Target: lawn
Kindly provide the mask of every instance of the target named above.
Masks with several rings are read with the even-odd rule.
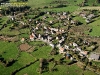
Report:
[[[51,50],[51,47],[49,46],[44,46],[42,47],[38,47],[38,50],[33,52],[32,55],[37,58],[41,58],[39,57],[43,58],[47,58]]]
[[[18,54],[18,50],[16,45],[19,45],[17,44],[5,42],[2,42],[1,40],[0,44],[0,48],[2,48],[0,51],[1,55],[2,53],[2,58],[3,56],[6,60],[10,60],[11,58],[16,59],[17,59],[17,60],[12,66],[5,68],[3,64],[1,62],[0,64],[0,68],[2,68],[2,70],[0,72],[1,75],[7,75],[7,74],[9,75],[16,70],[24,66],[29,63],[34,61],[36,59],[41,57],[42,58],[52,58],[52,57],[56,59],[54,60],[58,60],[63,56],[61,55],[54,55],[54,56],[49,54],[51,50],[51,48],[52,47],[48,46],[37,47],[37,50],[33,52],[30,54],[26,52],[21,52],[18,58],[16,58],[17,54]],[[77,67],[77,65],[73,65],[70,67],[69,67],[66,65],[58,65],[54,68],[57,68],[58,71],[56,72],[57,71],[51,72],[44,72],[43,75],[48,75],[46,74],[51,75],[62,75],[66,74],[73,75],[80,75],[82,70]],[[30,75],[35,74],[33,75],[38,75],[39,73],[38,74],[37,70],[39,66],[39,61],[35,63],[26,68],[25,68],[18,72],[17,73],[16,75],[22,75],[26,73]],[[30,44],[34,46],[35,45],[43,44],[43,42],[39,41],[35,42],[31,42]],[[51,64],[51,68],[53,64],[53,63],[48,63]],[[1,47],[4,46],[6,47]],[[9,46],[9,50],[8,48]],[[3,54],[4,53],[6,54]]]
[[[16,35],[20,34],[19,31],[14,30],[12,31],[9,30],[9,28],[5,28],[1,30],[0,33],[0,34],[5,35]]]
[[[17,70],[22,67],[26,65],[26,64],[30,64],[29,63],[34,61],[34,57],[32,57],[29,53],[23,52],[21,52],[20,56],[15,63],[11,66],[6,68],[0,63],[0,68],[2,68],[2,70],[0,70],[0,75],[11,75],[11,73],[15,71],[16,70]],[[10,57],[9,55],[8,57]],[[9,51],[9,53],[10,53],[10,52]]]
[[[100,5],[100,3],[96,3],[98,2],[95,0],[88,0],[88,5],[91,6],[92,6],[94,2],[95,5]]]
[[[54,0],[28,0],[28,5],[32,7],[38,7],[42,6],[47,5]]]
[[[84,75],[98,75],[94,73],[95,72],[89,71],[84,71]]]
[[[12,43],[13,42],[9,43],[4,41],[0,41],[0,53],[5,60],[16,59],[18,53],[18,49],[16,44]]]
[[[58,71],[50,72],[45,72],[42,74],[41,75],[81,75],[82,71],[82,69],[81,69],[76,65],[69,66],[65,65],[58,65],[55,67],[57,70]],[[27,73],[29,75],[39,75],[39,74],[40,73],[36,72],[39,67],[39,62],[36,62],[36,63],[30,66],[29,67],[22,70],[18,73],[15,75],[22,75]],[[51,65],[52,67],[53,65],[54,64]],[[50,65],[50,63],[48,64]],[[31,69],[30,70],[30,68],[31,68]]]
[[[100,62],[92,61],[92,64],[97,66],[100,67]]]
[[[73,18],[75,19],[73,20],[76,20],[84,24],[86,23],[84,18],[80,17],[82,16],[77,16]]]
[[[89,33],[91,37],[92,36],[100,36],[100,16],[97,20],[89,24],[88,25],[92,28],[92,32]]]
[[[63,57],[62,56],[61,54],[54,55],[50,55],[50,53],[52,49],[50,46],[45,43],[41,41],[31,41],[31,42],[29,41],[28,44],[32,46],[36,49],[35,51],[31,52],[20,51],[18,47],[21,43],[20,41],[18,42],[12,42],[0,41],[0,55],[2,55],[2,56],[6,61],[10,61],[12,59],[18,60],[10,66],[9,67],[5,67],[1,61],[0,64],[0,75],[11,75],[11,73],[18,69],[22,68],[24,69],[22,69],[15,74],[18,75],[22,75],[26,74],[31,75],[39,75],[39,73],[37,71],[38,67],[39,69],[40,62],[38,61],[31,65],[25,68],[23,68],[26,65],[30,63],[35,61],[35,59],[46,58],[44,59],[53,58],[55,59],[55,61],[61,60],[59,59]],[[67,63],[63,65],[58,65],[55,67],[56,71],[50,72],[45,72],[42,74],[40,75],[82,75],[82,71],[85,75],[97,75],[93,72],[85,70],[84,73],[83,71],[83,70],[75,64],[69,66],[69,65],[66,64],[72,60],[69,60],[65,59],[63,60]],[[77,0],[75,3],[75,0],[65,0],[69,3],[66,7],[60,8],[50,8],[40,9],[40,11],[51,11],[58,12],[67,11],[72,12],[76,11],[79,7],[80,6],[76,6],[77,4],[82,3],[83,0]],[[30,31],[29,28],[21,29],[19,31],[15,29],[15,30],[10,31],[9,27],[11,27],[11,24],[7,24],[7,27],[3,28],[0,32],[0,34],[11,35],[15,35],[20,38],[25,37],[23,38],[27,38],[29,39],[29,35]],[[50,6],[50,5],[54,6],[57,4],[49,4],[55,0],[28,0],[28,5],[32,7],[32,8],[36,8],[46,6]],[[90,26],[93,30],[93,31],[89,33],[92,36],[100,36],[100,18],[97,18],[97,20],[87,25]],[[85,24],[85,20],[81,17],[78,16],[73,18],[75,20],[77,20],[83,23],[84,24]],[[8,18],[5,16],[0,20],[1,24],[4,24],[7,20]],[[49,66],[51,69],[54,64],[53,62],[49,62]],[[34,17],[33,12],[32,14],[27,17],[30,18]],[[53,20],[55,20],[51,17],[47,19],[48,21]],[[53,27],[57,27],[60,23],[56,23]],[[92,1],[91,3],[90,0],[88,1],[89,5],[92,5]],[[39,33],[43,33],[43,31],[39,31],[41,32],[37,32]],[[100,64],[93,62],[96,64],[100,66]],[[63,26],[61,27],[67,29],[65,28],[67,27]],[[9,0],[12,1],[17,1],[15,0]],[[62,1],[64,0],[59,0]],[[87,33],[88,35],[88,32]],[[18,55],[20,56],[17,56]]]
[[[57,12],[66,11],[73,12],[79,8],[78,6],[72,6],[74,5],[70,6],[69,6],[61,8],[53,8],[49,9],[51,8],[46,9],[42,9],[42,11],[52,11]]]

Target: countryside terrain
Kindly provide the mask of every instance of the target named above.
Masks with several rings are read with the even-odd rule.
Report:
[[[100,75],[100,0],[0,0],[0,75]]]

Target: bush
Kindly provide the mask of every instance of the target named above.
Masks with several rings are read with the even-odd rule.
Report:
[[[60,4],[61,5],[57,5],[56,8],[59,8],[66,7],[66,5]]]

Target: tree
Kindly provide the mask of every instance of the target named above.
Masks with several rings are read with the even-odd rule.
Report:
[[[86,66],[87,66],[89,61],[88,58],[85,58],[85,62],[84,60]]]
[[[57,53],[57,51],[55,50],[53,50],[49,53],[52,55],[56,55]]]
[[[100,4],[100,0],[96,0],[98,4],[99,2]]]
[[[0,4],[6,2],[10,1],[8,0],[0,0]]]
[[[84,3],[88,2],[86,1],[88,0],[83,0]]]
[[[83,8],[85,6],[85,2],[82,2],[81,5]]]
[[[29,0],[27,0],[17,0],[17,2],[25,2]]]

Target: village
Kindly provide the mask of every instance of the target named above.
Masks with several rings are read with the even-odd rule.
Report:
[[[94,74],[92,75],[99,75],[100,73],[100,66],[98,65],[100,62],[100,51],[99,53],[100,46],[99,48],[100,42],[100,36],[94,35],[96,36],[91,36],[91,33],[94,32],[93,28],[89,26],[90,24],[96,22],[94,21],[99,20],[100,15],[100,11],[98,10],[90,10],[84,9],[77,12],[61,11],[44,11],[45,8],[53,8],[48,6],[32,9],[27,6],[23,7],[20,7],[20,10],[18,7],[12,8],[13,7],[6,9],[6,12],[2,9],[0,9],[0,21],[3,21],[3,17],[6,18],[6,22],[0,22],[0,40],[1,44],[0,48],[4,43],[5,48],[2,48],[0,52],[0,68],[8,68],[12,67],[12,71],[7,72],[11,75],[22,75],[20,74],[26,75],[41,74],[45,75],[47,74],[54,75],[53,73],[57,74],[57,72],[62,75],[68,74],[70,75],[74,75],[74,71],[72,74],[70,69],[71,68],[75,67],[76,75],[85,75],[85,72],[88,71],[92,73]],[[27,67],[27,69],[33,65],[33,68],[35,64],[35,71],[32,67],[32,71],[27,72],[23,72]],[[62,67],[66,67],[65,68],[64,73],[60,73],[61,69],[63,69]],[[16,64],[20,65],[15,68],[14,68]],[[9,45],[9,49],[6,52],[6,47],[7,49]],[[9,50],[13,51],[11,55]],[[0,73],[1,75],[5,75],[6,73],[1,74],[1,71]],[[60,66],[62,68],[58,69],[60,68],[56,66]],[[64,5],[60,6],[64,8]],[[8,11],[12,9],[12,12]],[[95,24],[98,26],[99,28],[99,24]],[[12,48],[10,45],[13,45]],[[67,3],[66,1],[63,3]],[[68,72],[65,71],[67,69]],[[60,1],[56,2],[59,3],[59,2]],[[3,69],[2,72],[4,72]],[[33,73],[30,72],[34,71],[33,72]],[[80,68],[80,73],[79,71]],[[21,73],[19,72],[22,71]],[[79,72],[80,74],[77,73]]]

